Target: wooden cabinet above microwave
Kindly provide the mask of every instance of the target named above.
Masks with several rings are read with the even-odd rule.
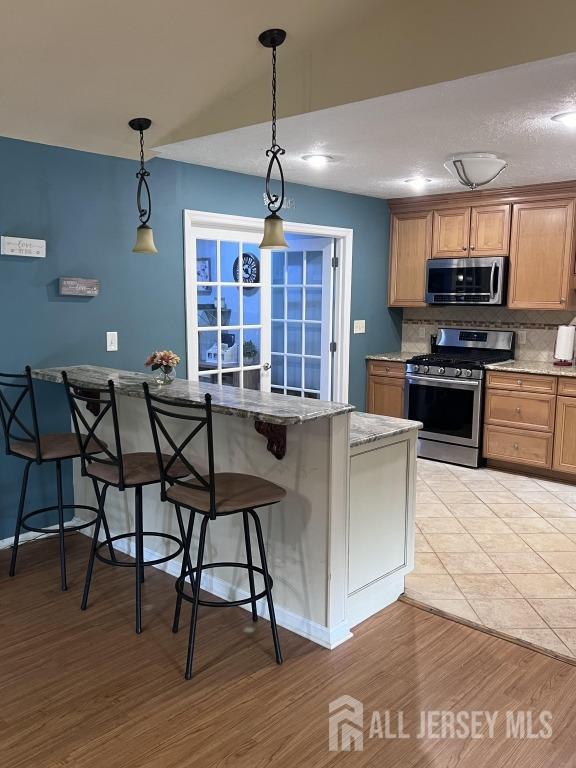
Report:
[[[473,256],[499,256],[508,254],[510,233],[510,204],[476,206],[434,210],[433,217],[433,235],[432,258],[459,258]]]
[[[391,200],[391,231],[389,273],[389,307],[427,307],[425,295],[426,265],[429,259],[445,259],[510,255],[507,306],[512,309],[576,309],[576,263],[575,259],[576,181],[501,190],[485,190],[405,199]]]

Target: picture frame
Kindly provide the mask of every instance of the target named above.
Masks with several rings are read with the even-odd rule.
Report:
[[[196,274],[197,284],[197,295],[208,295],[212,293],[212,286],[201,285],[201,283],[211,282],[212,277],[211,274],[211,262],[209,257],[197,257],[196,269],[197,275]]]

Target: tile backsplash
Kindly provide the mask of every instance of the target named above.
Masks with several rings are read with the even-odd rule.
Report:
[[[544,361],[552,361],[558,325],[569,324],[576,314],[572,311],[564,312],[511,310],[504,307],[446,307],[435,306],[431,307],[406,309],[403,313],[402,332],[402,352],[411,355],[429,351],[431,334],[436,334],[438,327],[444,326],[471,327],[523,331],[526,336],[525,342],[516,337],[516,358],[521,360]]]

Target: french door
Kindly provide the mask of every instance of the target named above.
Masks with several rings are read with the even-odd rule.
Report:
[[[234,216],[235,228],[194,222],[193,216],[185,216],[186,309],[188,377],[194,380],[303,397],[331,400],[334,374],[334,340],[332,335],[335,299],[335,241],[332,237],[286,233],[290,248],[286,251],[260,251],[258,247],[262,231]],[[227,217],[207,214],[214,222],[217,217],[226,225]]]
[[[259,250],[256,237],[244,232],[202,229],[192,232],[192,241],[188,244],[187,275],[188,368],[190,378],[208,382],[270,392],[271,377],[270,342],[270,258],[267,252]]]

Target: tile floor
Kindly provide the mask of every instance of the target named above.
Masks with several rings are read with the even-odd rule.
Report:
[[[406,579],[406,595],[444,611],[576,659],[576,486],[483,468],[477,470],[418,459],[416,526],[416,568]]]

